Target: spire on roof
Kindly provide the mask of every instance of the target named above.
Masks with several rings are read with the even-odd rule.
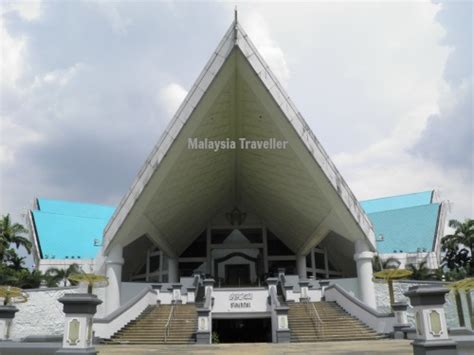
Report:
[[[237,45],[238,31],[237,24],[238,26],[238,13],[237,6],[236,4],[234,11],[234,45]]]

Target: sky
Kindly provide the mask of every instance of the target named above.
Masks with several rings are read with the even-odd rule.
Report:
[[[237,4],[239,20],[337,166],[354,193],[360,200],[391,195],[437,189],[441,199],[450,201],[449,218],[474,218],[474,171],[472,69],[473,4],[469,1],[431,2],[361,2],[357,1],[277,3],[261,2],[231,2],[113,1],[45,1],[13,2],[2,0],[1,5],[0,32],[0,214],[11,213],[18,222],[35,197],[41,197],[116,205],[127,191],[138,171],[230,24]]]

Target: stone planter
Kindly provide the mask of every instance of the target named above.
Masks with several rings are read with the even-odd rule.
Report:
[[[9,332],[12,321],[15,316],[15,314],[18,310],[19,309],[12,305],[4,305],[0,306],[0,341],[8,340],[9,338]]]
[[[63,311],[66,315],[62,348],[56,354],[98,354],[92,345],[93,335],[93,317],[96,312],[97,306],[103,302],[92,294],[67,294],[58,300],[64,305]]]
[[[413,286],[404,294],[410,299],[410,303],[414,310],[416,323],[416,337],[412,344],[413,348],[414,355],[456,355],[456,343],[449,338],[444,308],[445,296],[450,290],[443,287],[431,287]]]

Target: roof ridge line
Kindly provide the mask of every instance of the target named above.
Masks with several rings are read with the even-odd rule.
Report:
[[[432,206],[441,205],[441,203],[428,203],[430,204],[425,204],[413,206],[408,206],[390,209],[383,210],[374,212],[366,212],[366,214],[371,215],[379,213],[383,213],[395,211],[400,210],[410,209],[424,207],[428,206]]]

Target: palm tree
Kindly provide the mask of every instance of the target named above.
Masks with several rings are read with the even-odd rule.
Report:
[[[444,259],[449,269],[456,269],[469,267],[470,274],[474,273],[474,259],[473,255],[474,243],[474,219],[466,219],[463,223],[456,220],[449,220],[449,226],[455,230],[453,234],[447,235],[442,239],[442,250],[447,252]]]
[[[16,223],[12,224],[9,214],[5,215],[0,220],[0,261],[3,261],[7,248],[8,250],[11,244],[13,244],[18,248],[22,245],[27,251],[29,255],[31,253],[32,243],[28,238],[26,238],[20,235],[28,232],[27,231],[26,228],[20,224]]]
[[[411,279],[416,280],[425,280],[434,278],[433,272],[429,269],[428,269],[426,265],[427,263],[426,261],[422,261],[418,266],[415,264],[411,264],[407,265],[407,269],[411,271],[412,272]]]
[[[69,280],[75,282],[82,283],[86,283],[87,285],[87,292],[88,294],[92,294],[93,287],[104,287],[108,285],[108,279],[106,276],[94,274],[92,273],[78,273],[80,274],[75,274],[70,277]]]
[[[46,271],[45,275],[47,280],[48,278],[53,282],[57,283],[61,281],[62,281],[64,287],[67,286],[67,282],[68,280],[72,275],[81,273],[81,271],[78,265],[74,263],[70,265],[67,269],[54,268],[50,268]]]
[[[14,249],[7,249],[5,253],[5,260],[8,266],[9,267],[16,271],[20,270],[25,269],[24,264],[25,257],[22,257],[18,256],[18,255]]]
[[[373,271],[377,272],[382,271],[386,269],[398,269],[401,263],[398,259],[394,257],[390,257],[383,261],[378,254],[376,255],[375,255],[372,261],[373,269]]]

